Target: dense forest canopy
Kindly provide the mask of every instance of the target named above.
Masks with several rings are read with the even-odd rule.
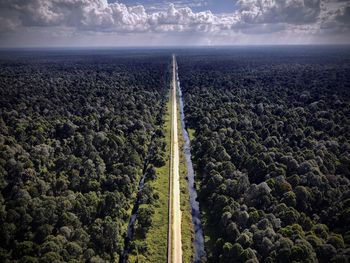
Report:
[[[184,98],[186,121],[188,127],[195,130],[195,138],[192,144],[192,152],[197,171],[200,204],[206,213],[204,217],[206,234],[212,236],[206,247],[209,262],[347,262],[350,257],[350,84],[350,50],[346,47],[268,47],[264,48],[239,48],[231,50],[215,50],[180,54],[178,58],[179,74]]]
[[[122,252],[125,232],[141,175],[147,158],[156,165],[163,161],[156,148],[158,144],[150,147],[152,139],[162,135],[160,130],[168,89],[168,72],[169,56],[135,52],[89,51],[66,51],[28,52],[2,52],[0,58],[0,245],[0,262],[47,262],[62,261],[79,262],[84,261],[97,262],[118,260]],[[148,218],[141,216],[139,225]],[[154,171],[149,167],[148,172]]]
[[[207,262],[348,262],[350,255],[350,53],[349,47],[291,47],[238,47],[231,49],[182,49],[176,51],[185,108],[186,125],[195,131],[192,149],[206,242]],[[155,167],[165,166],[166,157],[163,125],[170,80],[169,76],[171,59],[169,50],[136,50],[65,50],[0,52],[0,262],[7,262],[103,262],[118,261],[123,252],[125,234],[141,176],[146,174],[146,184],[139,195],[140,203],[157,205],[157,194],[147,180],[157,178]],[[153,205],[140,207],[135,232],[144,237],[152,224]],[[147,250],[147,243],[138,249]]]

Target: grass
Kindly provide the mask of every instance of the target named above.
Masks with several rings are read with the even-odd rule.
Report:
[[[201,208],[201,220],[203,231],[205,243],[205,249],[208,254],[208,251],[213,251],[217,237],[217,233],[216,235],[217,230],[214,226],[210,225],[208,221],[207,220],[209,212],[207,207],[202,205],[201,204],[200,210]],[[187,128],[190,140],[192,142],[195,137],[195,131],[196,130]],[[197,187],[197,189],[200,184],[201,183],[197,180],[196,179]],[[207,254],[207,257],[211,255]]]
[[[202,205],[201,208],[201,220],[203,231],[205,243],[205,249],[207,253],[207,257],[209,257],[211,256],[210,251],[213,251],[215,247],[215,243],[217,239],[217,228],[214,226],[209,224],[208,220],[207,222],[209,212],[207,207]]]
[[[193,129],[187,128],[187,129],[189,136],[191,142],[195,137],[195,130]]]
[[[184,144],[185,144],[182,132],[181,118],[180,113],[180,106],[178,102],[178,132],[179,150],[180,160],[179,158],[180,188],[181,196],[180,201],[182,216],[181,220],[182,220],[181,230],[182,238],[182,244],[183,262],[188,263],[193,262],[194,248],[193,244],[194,234],[189,194],[187,176],[187,165],[184,152]]]
[[[154,212],[152,216],[152,225],[144,238],[137,236],[134,237],[134,243],[136,246],[147,245],[147,251],[142,253],[134,251],[129,254],[128,262],[132,263],[151,262],[167,262],[167,243],[168,221],[168,209],[169,187],[169,158],[171,139],[171,95],[167,105],[167,111],[165,118],[164,130],[166,138],[166,149],[165,153],[166,157],[166,164],[160,168],[156,168],[157,178],[150,183],[154,190],[160,197],[154,206],[153,204]],[[184,151],[184,138],[183,140],[179,103],[178,106],[178,131],[180,162],[179,172],[180,174],[180,182],[182,221],[181,231],[182,237],[182,241],[183,263],[189,263],[193,261],[194,250],[193,243],[194,234],[189,196],[187,176],[187,166]],[[189,130],[190,136],[194,134],[194,130]]]
[[[135,237],[134,242],[136,244],[147,244],[147,251],[143,253],[138,252],[138,256],[134,253],[129,255],[129,262],[167,262],[167,244],[168,222],[168,209],[169,187],[169,158],[171,138],[170,139],[171,127],[171,100],[169,99],[167,106],[167,111],[165,117],[164,131],[166,138],[166,149],[165,153],[166,159],[166,164],[160,168],[156,168],[157,178],[150,183],[153,188],[155,193],[158,193],[159,198],[154,206],[153,204],[154,212],[152,216],[152,225],[144,238]]]

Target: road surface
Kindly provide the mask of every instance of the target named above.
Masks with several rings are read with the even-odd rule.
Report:
[[[168,239],[168,263],[182,263],[182,253],[181,230],[181,220],[180,197],[180,192],[179,169],[179,153],[178,138],[177,115],[177,105],[176,90],[177,86],[176,71],[176,60],[175,55],[173,55],[172,62],[172,114],[171,149],[170,161],[171,165],[170,170],[170,188],[169,215],[169,231],[170,231]]]

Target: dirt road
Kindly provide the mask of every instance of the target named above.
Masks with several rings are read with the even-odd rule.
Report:
[[[168,242],[170,242],[170,249],[168,253],[168,262],[177,263],[182,263],[182,253],[181,230],[181,220],[180,197],[180,192],[179,169],[179,153],[178,138],[177,115],[177,106],[176,89],[177,85],[176,72],[176,62],[175,55],[173,55],[172,90],[172,137],[171,144],[172,142],[171,165],[171,174],[170,193],[171,195],[170,200],[169,219],[170,217],[169,223],[172,225],[169,228],[171,232]],[[169,254],[170,251],[171,257]]]

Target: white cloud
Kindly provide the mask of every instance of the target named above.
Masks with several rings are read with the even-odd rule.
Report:
[[[155,10],[146,9],[144,5],[130,6],[120,3],[109,3],[105,0],[0,0],[0,34],[11,32],[22,32],[25,28],[44,32],[41,28],[50,28],[54,31],[61,32],[70,32],[71,36],[75,30],[75,35],[114,34],[121,38],[122,34],[162,34],[166,33],[188,37],[189,33],[193,34],[193,38],[200,35],[207,42],[212,43],[211,37],[223,40],[226,36],[236,40],[238,35],[242,40],[244,35],[268,35],[277,32],[284,32],[287,37],[292,34],[328,34],[332,31],[337,32],[349,32],[350,8],[348,1],[323,0],[236,0],[236,12],[229,14],[214,14],[210,11],[195,12],[185,4],[189,1],[176,1],[176,5],[170,4],[167,9]],[[278,33],[282,40],[282,34]],[[194,0],[194,4],[199,2]]]
[[[337,12],[336,20],[342,22],[346,24],[350,24],[350,6],[348,6],[340,8]]]
[[[9,1],[1,1],[2,8],[10,9],[16,11],[22,22],[23,26],[55,26],[59,25],[76,27],[80,29],[89,30],[105,30],[109,31],[140,30],[146,31],[163,29],[172,30],[192,30],[204,29],[208,30],[219,29],[226,29],[237,26],[241,28],[245,24],[278,23],[282,22],[291,23],[298,23],[314,21],[320,10],[320,0],[239,0],[237,4],[239,10],[235,13],[222,16],[215,15],[209,11],[201,12],[194,12],[188,7],[177,8],[172,3],[166,11],[147,12],[142,5],[129,7],[121,3],[109,3],[105,0],[31,0],[23,1],[19,0]]]
[[[2,9],[7,9],[16,12],[15,17],[19,17],[23,26],[68,26],[75,27],[81,30],[101,31],[131,31],[136,30],[143,31],[158,30],[162,28],[166,28],[170,30],[177,30],[180,28],[191,29],[189,28],[197,29],[199,25],[214,25],[217,19],[210,11],[194,13],[189,7],[181,8],[176,8],[172,3],[166,11],[151,12],[147,13],[145,9],[142,5],[128,7],[121,3],[112,3],[108,4],[106,0],[34,0],[26,1],[17,0],[13,1],[1,1],[0,5]]]
[[[242,18],[245,22],[252,23],[291,23],[300,24],[314,22],[317,18],[320,12],[320,0],[239,0],[237,4],[239,8]]]

